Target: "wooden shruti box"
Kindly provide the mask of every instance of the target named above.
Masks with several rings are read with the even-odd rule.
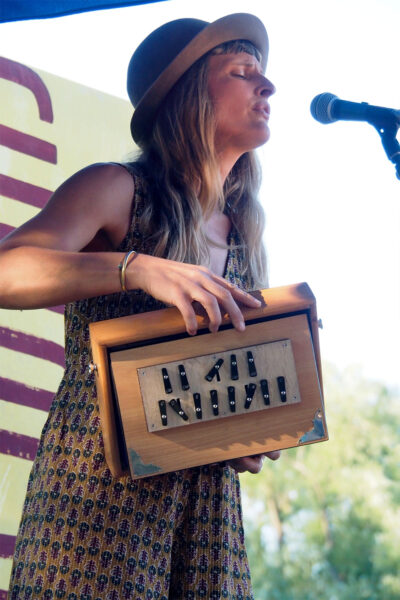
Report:
[[[129,471],[134,479],[201,465],[321,441],[328,439],[325,421],[317,318],[315,298],[306,283],[253,292],[263,303],[258,309],[243,309],[247,329],[243,332],[236,331],[226,315],[218,333],[209,333],[205,316],[198,316],[199,330],[196,336],[186,334],[183,318],[175,307],[90,324],[90,332],[106,458],[109,467],[115,477]]]

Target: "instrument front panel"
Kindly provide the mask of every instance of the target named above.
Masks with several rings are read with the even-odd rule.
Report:
[[[165,472],[298,445],[303,435],[312,430],[315,414],[324,410],[310,331],[306,314],[248,325],[243,333],[233,329],[190,337],[184,335],[181,339],[137,347],[110,353],[111,366],[130,464],[132,476],[139,477]],[[217,415],[208,415],[209,419],[193,420],[193,411],[188,424],[167,404],[167,419],[172,428],[162,425],[158,400],[169,401],[160,372],[163,368],[167,369],[173,391],[175,386],[179,393],[172,392],[173,399],[180,398],[183,402],[188,394],[188,401],[193,404],[193,392],[200,393],[202,410],[207,417],[206,404],[207,395],[216,383],[226,389],[232,382],[237,389],[239,382],[225,379],[217,382],[215,377],[209,382],[205,380],[206,392],[194,388],[193,373],[198,370],[189,361],[201,359],[198,378],[203,379],[215,362],[224,356],[223,370],[232,353],[238,357],[239,378],[243,377],[243,387],[250,384],[253,378],[246,372],[247,351],[253,348],[257,372],[255,380],[257,393],[261,393],[261,379],[268,380],[272,403],[266,410],[257,409],[261,396],[257,396],[254,408],[244,409],[244,394],[236,395],[236,406],[241,405],[241,412]],[[189,364],[186,375],[191,390],[181,390],[181,375],[170,367],[178,368]],[[287,386],[288,400],[282,403],[277,379],[282,375]],[[156,408],[153,417],[147,416],[142,396],[145,388],[144,396]],[[292,357],[284,368],[279,351]],[[157,387],[148,375],[155,368]],[[226,401],[221,390],[220,404]],[[279,349],[276,360],[270,358]],[[261,352],[267,352],[261,361]]]
[[[152,432],[175,427],[185,427],[214,419],[285,406],[301,401],[291,343],[289,339],[239,348],[233,348],[227,351],[199,356],[137,369],[142,399],[146,416],[148,431]],[[182,414],[176,409],[180,407]]]

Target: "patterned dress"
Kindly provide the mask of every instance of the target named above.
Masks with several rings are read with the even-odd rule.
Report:
[[[162,304],[139,290],[72,302],[66,306],[66,370],[50,410],[31,472],[16,547],[8,600],[54,599],[77,600],[171,600],[212,599],[253,600],[243,532],[239,479],[233,468],[222,465],[199,467],[134,481],[128,476],[113,478],[106,464],[94,377],[87,368],[91,358],[88,323],[161,308]],[[117,251],[125,252],[131,249],[151,253],[140,231],[140,220],[145,194],[142,180],[132,171],[135,182],[135,194],[130,229]],[[234,248],[235,236],[232,231],[225,273],[227,279],[245,288],[246,282],[240,279],[242,253]]]

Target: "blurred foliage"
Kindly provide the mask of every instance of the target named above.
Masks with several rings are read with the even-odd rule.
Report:
[[[324,383],[329,441],[284,451],[276,464],[266,460],[262,472],[256,476],[248,474],[241,475],[247,549],[251,568],[255,600],[400,600],[400,399],[379,383],[365,380],[355,368],[340,373],[331,366],[324,366]]]

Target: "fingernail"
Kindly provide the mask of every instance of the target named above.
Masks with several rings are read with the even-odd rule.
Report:
[[[238,327],[237,327],[240,331],[244,331],[245,329],[245,325],[244,321],[242,321],[238,323]]]

